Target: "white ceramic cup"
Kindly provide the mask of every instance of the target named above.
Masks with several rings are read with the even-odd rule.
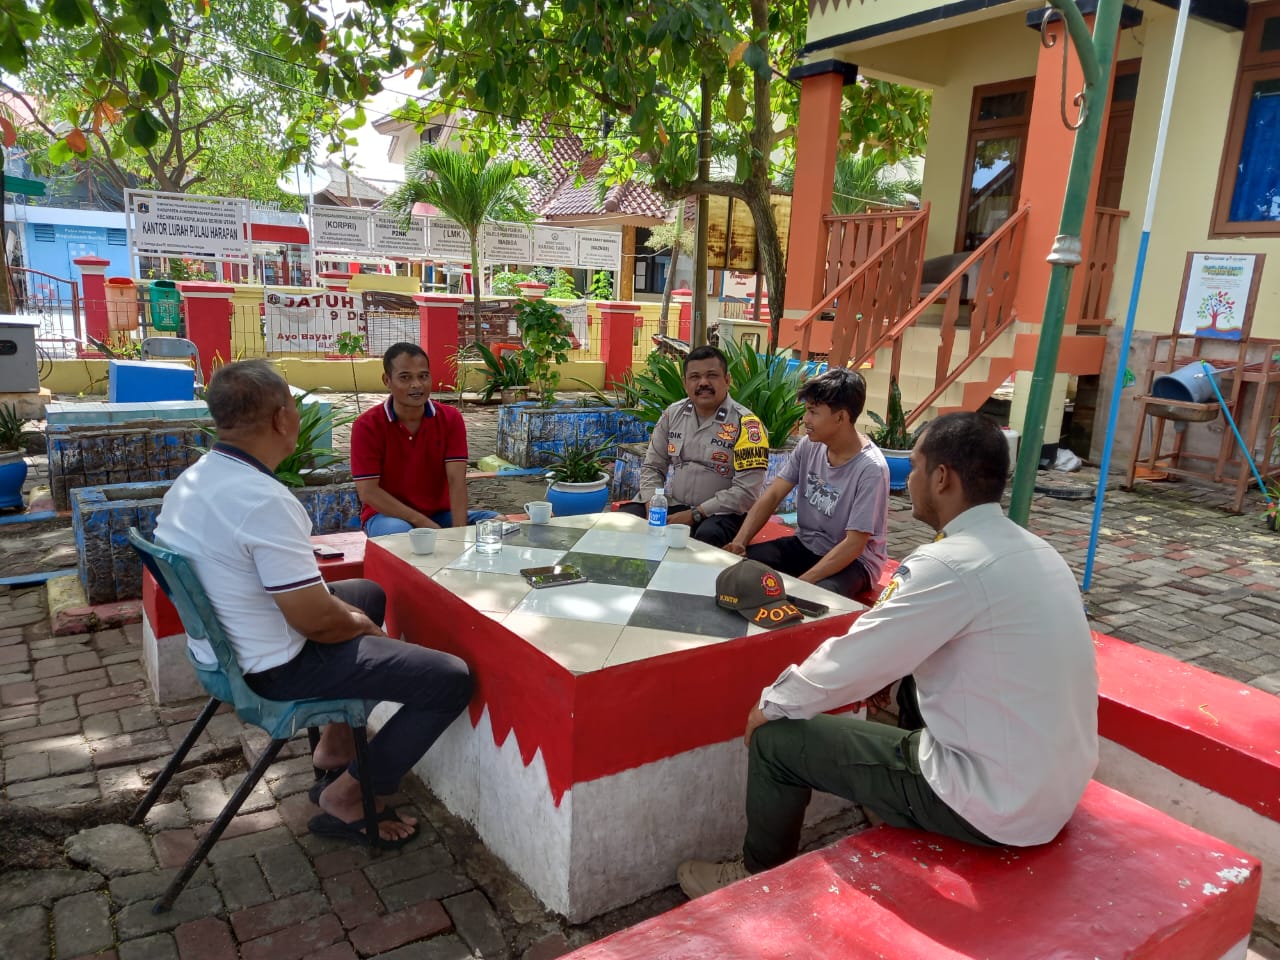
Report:
[[[524,504],[524,510],[532,523],[539,524],[543,524],[548,523],[552,515],[552,504],[548,501],[532,501]]]
[[[414,528],[409,531],[411,549],[414,554],[428,555],[433,553],[436,545],[436,528]]]
[[[683,524],[669,524],[666,528],[666,538],[668,547],[673,548],[683,548],[687,547],[691,530],[690,526]]]
[[[479,554],[489,555],[500,553],[502,548],[502,534],[504,521],[500,519],[482,520],[477,524],[476,537],[476,549]]]

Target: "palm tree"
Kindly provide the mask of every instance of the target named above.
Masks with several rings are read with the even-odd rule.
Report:
[[[895,167],[882,150],[874,148],[857,154],[843,154],[836,159],[833,196],[833,213],[837,215],[850,215],[864,213],[887,207],[901,207],[917,201],[921,191],[921,181],[912,173],[906,178],[894,177]]]
[[[395,190],[383,204],[408,220],[415,203],[429,203],[460,225],[467,232],[470,243],[475,333],[477,341],[481,335],[481,319],[479,238],[482,225],[486,220],[529,220],[522,180],[532,174],[527,165],[519,160],[494,159],[482,152],[465,153],[433,145],[424,145],[411,152],[406,163],[406,182]]]
[[[859,214],[885,208],[907,206],[918,202],[923,184],[909,161],[900,166],[890,162],[886,153],[878,148],[869,148],[864,152],[839,154],[836,161],[833,192],[832,213],[839,216]],[[777,178],[777,185],[783,192],[792,193],[795,173],[793,167],[781,172]],[[907,173],[907,177],[895,176],[904,167]]]

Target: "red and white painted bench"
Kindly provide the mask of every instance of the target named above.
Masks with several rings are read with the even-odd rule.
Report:
[[[880,826],[860,833],[670,911],[569,954],[573,960],[713,960],[740,956],[759,960],[873,960],[955,960],[980,957],[990,960],[1023,960],[1034,957],[1104,957],[1233,960],[1245,957],[1261,879],[1259,860],[1095,781],[1067,826],[1053,842],[1039,847],[984,849],[916,831]]]
[[[186,636],[175,608],[157,584],[150,571],[143,567],[143,662],[156,704],[163,704],[205,695],[186,657]],[[362,577],[367,536],[361,531],[316,535],[311,538],[316,546],[341,551],[343,555],[339,558],[318,560],[320,571],[326,582]]]
[[[1094,633],[1100,683],[1099,704],[1100,761],[1096,779],[1260,857],[1265,863],[1280,863],[1280,697],[1128,642]],[[1280,874],[1271,870],[1263,876],[1259,916],[1280,923]]]

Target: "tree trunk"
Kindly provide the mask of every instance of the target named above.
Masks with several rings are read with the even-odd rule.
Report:
[[[471,249],[471,280],[473,291],[473,324],[474,336],[477,343],[481,342],[482,329],[481,316],[481,302],[479,268],[479,257],[478,230],[471,230],[469,234]]]
[[[681,219],[677,221],[677,232],[671,247],[671,256],[665,281],[659,321],[659,333],[663,336],[668,336],[668,321],[669,309],[675,281],[675,271],[681,251],[681,229],[683,217],[683,202],[681,202],[679,215]]]
[[[747,194],[746,201],[756,227],[758,256],[767,284],[770,301],[780,308],[785,296],[786,266],[777,225],[770,203],[770,195],[766,184],[762,191],[756,183],[745,184]],[[777,346],[779,312],[773,311],[770,319],[771,329],[770,340],[773,345]],[[757,301],[757,320],[760,305]]]

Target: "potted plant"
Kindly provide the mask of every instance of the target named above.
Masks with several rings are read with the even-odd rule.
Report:
[[[23,508],[22,488],[27,476],[28,469],[21,443],[24,421],[15,405],[0,403],[0,509]]]
[[[878,427],[870,434],[871,440],[880,448],[888,463],[890,474],[890,489],[896,491],[905,489],[910,467],[910,453],[924,424],[910,431],[906,424],[906,414],[903,409],[900,388],[895,377],[890,379],[889,398],[884,419],[873,411],[866,411],[868,416]]]
[[[529,374],[545,407],[553,404],[560,377],[554,365],[566,363],[571,345],[569,324],[554,305],[546,299],[522,299],[515,307],[516,320],[526,352]]]
[[[547,475],[548,483],[547,500],[552,503],[554,516],[564,516],[601,512],[607,503],[609,478],[602,456],[615,445],[611,440],[597,446],[585,441],[567,442],[562,450],[551,455],[552,459]]]
[[[495,393],[500,393],[502,403],[509,404],[523,399],[530,383],[529,358],[525,350],[504,352],[498,356],[486,345],[477,341],[469,346],[483,362],[487,379],[480,392],[483,402],[491,401]]]

